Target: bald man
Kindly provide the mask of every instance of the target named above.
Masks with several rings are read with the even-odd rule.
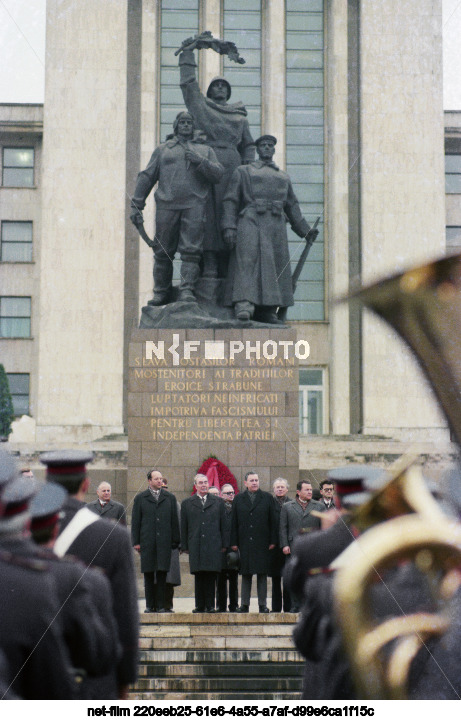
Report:
[[[96,492],[98,497],[96,500],[87,504],[88,509],[100,516],[108,520],[114,520],[123,524],[126,525],[126,514],[124,506],[120,503],[111,499],[111,485],[106,482],[101,482],[97,488]]]

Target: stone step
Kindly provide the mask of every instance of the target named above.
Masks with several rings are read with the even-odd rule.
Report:
[[[212,624],[213,626],[220,625],[255,625],[271,623],[294,625],[298,619],[298,614],[294,613],[256,613],[252,612],[244,614],[234,613],[199,613],[195,614],[188,612],[162,613],[145,613],[140,612],[140,624],[147,626],[154,623],[163,625],[174,624]]]
[[[140,635],[140,657],[139,678],[129,697],[140,700],[280,700],[299,699],[302,683],[303,661],[295,649],[292,639],[292,628],[298,617],[294,614],[202,614],[178,613],[174,614],[143,614]]]
[[[257,625],[247,624],[224,624],[220,625],[208,624],[154,624],[142,624],[140,631],[140,637],[145,638],[168,637],[182,637],[207,636],[211,637],[236,636],[282,636],[291,637],[292,629],[292,624],[261,624]]]
[[[163,677],[209,677],[220,676],[229,677],[233,676],[246,677],[262,677],[266,676],[277,677],[296,677],[302,673],[302,665],[298,662],[288,662],[275,664],[259,663],[229,663],[199,664],[157,663],[139,664],[139,677]]]
[[[138,678],[136,687],[139,692],[151,690],[156,692],[167,691],[177,692],[186,691],[208,692],[219,691],[238,692],[253,692],[257,691],[274,692],[295,691],[301,689],[301,677],[292,678],[260,677],[247,678],[225,676],[220,677],[182,678]]]
[[[195,692],[191,691],[185,692],[132,692],[128,694],[128,700],[139,700],[152,701],[156,700],[197,701],[205,700],[212,701],[233,701],[238,700],[243,701],[247,700],[262,701],[297,701],[301,700],[301,693],[299,689],[298,691],[289,691],[265,693],[266,692],[240,692],[236,693],[228,692]]]
[[[191,636],[183,638],[170,637],[150,638],[139,638],[139,645],[141,649],[206,649],[243,650],[284,649],[288,650],[294,647],[290,636],[283,637],[273,636],[262,636],[254,637],[238,636],[220,637],[198,636]]]
[[[140,659],[141,663],[148,662],[179,664],[189,663],[193,664],[197,663],[201,664],[212,663],[221,664],[232,663],[263,663],[276,664],[290,662],[304,662],[302,657],[295,649],[287,650],[273,650],[268,649],[264,650],[161,650],[140,650]]]

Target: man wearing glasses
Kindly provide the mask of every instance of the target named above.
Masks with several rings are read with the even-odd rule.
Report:
[[[218,574],[217,585],[217,607],[219,612],[227,612],[227,597],[229,600],[229,612],[236,612],[238,605],[238,579],[237,556],[236,552],[231,550],[230,545],[230,540],[232,509],[235,493],[231,484],[224,484],[221,489],[221,497],[223,500],[225,508],[225,513],[223,543],[225,550],[223,553],[222,571]]]
[[[333,497],[334,493],[334,484],[327,479],[320,482],[319,487],[321,498],[319,502],[325,505],[325,510],[336,508]]]

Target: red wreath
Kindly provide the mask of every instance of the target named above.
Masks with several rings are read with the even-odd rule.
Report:
[[[197,472],[205,475],[208,477],[210,486],[214,485],[220,489],[226,484],[231,484],[236,494],[240,493],[239,492],[237,481],[235,477],[226,465],[214,456],[209,456],[202,464]],[[196,491],[194,486],[192,493],[192,496]]]

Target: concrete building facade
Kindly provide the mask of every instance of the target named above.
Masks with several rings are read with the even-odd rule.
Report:
[[[34,148],[34,187],[0,187],[0,212],[8,235],[20,230],[11,222],[33,222],[33,261],[1,261],[2,313],[27,313],[27,302],[3,302],[3,298],[30,298],[30,335],[19,338],[1,335],[0,350],[8,373],[30,375],[29,414],[33,419],[17,448],[35,450],[58,445],[119,443],[118,450],[125,450],[127,354],[131,333],[152,290],[152,255],[129,222],[129,203],[137,176],[183,106],[175,50],[183,39],[205,29],[236,42],[248,64],[237,67],[211,51],[200,51],[198,70],[201,88],[223,71],[233,84],[233,99],[246,103],[252,133],[269,132],[278,136],[276,162],[290,173],[304,213],[311,223],[320,215],[320,234],[303,271],[290,319],[300,338],[308,340],[311,352],[300,368],[300,468],[305,472],[357,458],[373,459],[373,444],[379,436],[387,445],[382,457],[389,459],[411,441],[426,453],[449,441],[447,428],[413,359],[390,328],[369,315],[335,303],[358,280],[367,283],[445,253],[445,225],[461,228],[455,193],[450,194],[445,223],[444,124],[442,101],[442,3],[429,0],[377,3],[370,0],[87,0],[80,2],[48,0],[47,11],[45,106],[0,106],[4,173],[12,159],[4,148]],[[154,208],[151,196],[145,211],[147,233],[154,234]],[[299,240],[289,236],[293,269],[301,251]],[[447,144],[460,140],[455,121],[447,130]],[[338,457],[338,436],[347,443]]]

